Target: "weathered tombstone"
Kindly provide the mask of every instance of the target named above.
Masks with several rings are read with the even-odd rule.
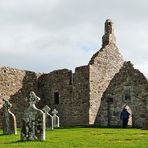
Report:
[[[144,120],[142,129],[147,130],[148,130],[148,105],[147,108],[146,116]],[[148,93],[145,93],[143,96],[144,99],[147,100],[148,100]],[[148,102],[144,102],[147,104]]]
[[[53,127],[59,127],[59,118],[56,114],[59,112],[55,109],[52,111],[53,117]]]
[[[147,116],[144,121],[143,126],[143,128],[141,129],[148,130],[148,116]]]
[[[53,118],[49,113],[50,109],[51,110],[47,105],[42,109],[45,114],[46,122],[46,129],[53,130]]]
[[[40,140],[45,140],[45,115],[43,111],[39,109],[36,108],[35,103],[39,101],[40,99],[40,98],[36,96],[36,94],[32,91],[31,90],[29,97],[25,100],[29,103],[29,107],[25,110],[23,115],[22,116],[21,134],[21,141],[25,141]]]
[[[17,134],[17,133],[16,118],[14,114],[10,111],[10,109],[12,106],[12,104],[7,100],[3,99],[4,102],[3,107],[3,134]]]

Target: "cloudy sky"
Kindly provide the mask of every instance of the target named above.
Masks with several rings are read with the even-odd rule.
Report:
[[[6,66],[29,70],[37,72],[49,72],[58,69],[66,68],[74,70],[75,67],[88,64],[89,61],[92,55],[101,48],[101,39],[104,32],[104,23],[106,19],[110,18],[114,21],[117,45],[125,60],[130,61],[134,64],[134,67],[139,69],[144,75],[148,77],[148,0],[73,0],[0,0],[0,66]]]

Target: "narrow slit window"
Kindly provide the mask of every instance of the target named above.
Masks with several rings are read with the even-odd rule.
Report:
[[[113,103],[113,98],[108,98],[107,101],[109,103]]]
[[[54,104],[58,105],[59,103],[59,94],[60,93],[56,92],[54,94]]]
[[[127,100],[131,100],[131,93],[130,86],[125,86],[124,89],[124,99]]]

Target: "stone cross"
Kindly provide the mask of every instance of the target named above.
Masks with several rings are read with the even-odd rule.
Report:
[[[51,110],[49,106],[48,105],[44,105],[46,106],[42,109],[44,111],[45,115],[49,115],[49,111]]]
[[[53,127],[59,127],[59,117],[55,114],[58,114],[58,112],[55,108],[52,112],[53,116]]]
[[[10,111],[10,109],[12,106],[12,104],[7,100],[3,99],[4,102],[3,107],[3,134],[17,134],[17,133],[16,118],[14,114]]]
[[[36,96],[36,94],[32,91],[31,91],[28,98],[26,98],[26,100],[29,104],[29,107],[25,110],[23,116],[22,114],[21,134],[21,141],[25,141],[40,140],[45,140],[45,115],[43,111],[37,108],[36,109],[35,103],[39,101],[40,99],[40,98]]]
[[[49,113],[49,111],[52,109],[48,108],[50,107],[46,105],[43,109],[42,109],[45,114],[46,120],[46,129],[50,129],[53,130],[53,118]]]

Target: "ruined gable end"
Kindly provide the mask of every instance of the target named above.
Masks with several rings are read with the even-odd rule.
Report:
[[[130,62],[124,62],[124,64],[121,68],[120,70],[114,77],[111,81],[101,100],[102,100],[100,109],[97,116],[96,123],[96,124],[100,124],[102,126],[121,126],[120,118],[120,114],[123,108],[123,107],[127,107],[131,115],[129,119],[129,121],[128,125],[134,127],[142,127],[145,119],[147,116],[148,112],[148,82],[144,75],[138,70],[134,68],[132,63]],[[111,100],[113,101],[108,101]]]
[[[108,86],[110,82],[116,73],[119,72],[120,69],[123,64],[123,60],[122,56],[119,51],[115,43],[114,30],[113,26],[113,22],[109,19],[107,20],[106,20],[104,28],[105,28],[104,34],[102,38],[102,47],[98,52],[93,55],[89,63],[89,77],[90,95],[90,99],[89,120],[90,124],[94,124],[100,105],[101,101],[101,98],[104,92]]]

